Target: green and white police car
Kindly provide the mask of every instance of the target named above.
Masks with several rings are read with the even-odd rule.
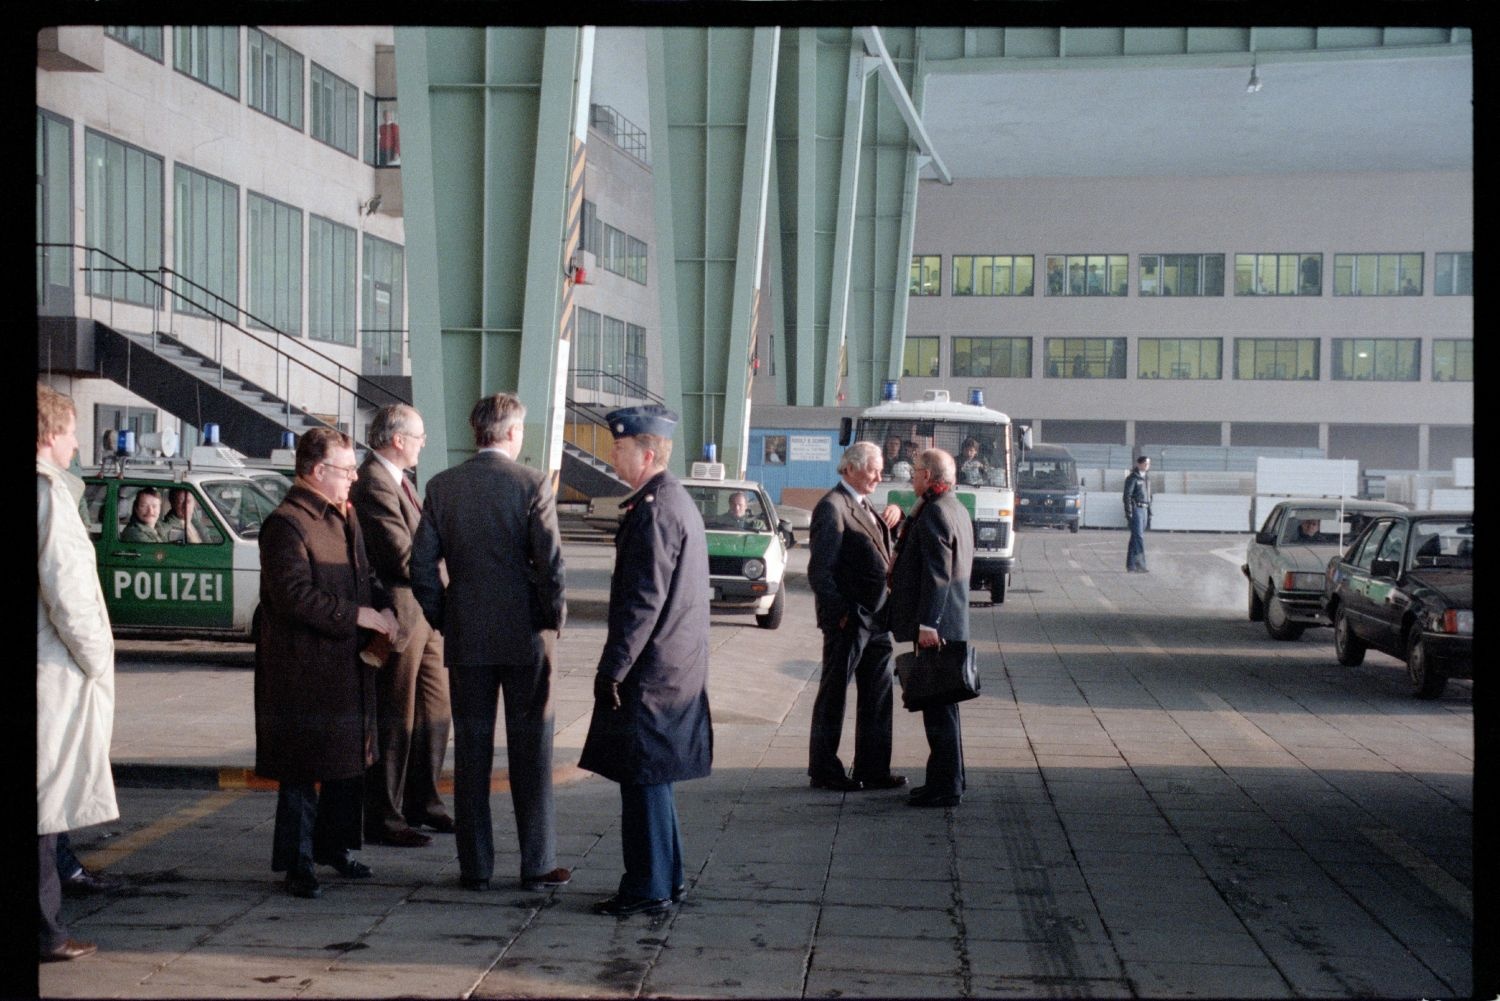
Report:
[[[85,474],[84,516],[96,549],[99,573],[115,634],[253,640],[257,621],[260,575],[258,535],[262,521],[278,504],[251,476],[236,452],[223,446],[199,446],[188,459],[108,459],[97,473]]]
[[[704,518],[709,558],[711,608],[722,611],[753,612],[760,628],[775,629],[781,624],[785,602],[783,583],[789,549],[794,545],[792,525],[780,516],[766,491],[755,481],[724,479],[722,464],[693,463],[693,475],[680,481]]]

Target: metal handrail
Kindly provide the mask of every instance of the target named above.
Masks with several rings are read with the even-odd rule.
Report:
[[[610,381],[624,390],[609,390],[597,385],[584,387],[599,392],[613,392],[617,395],[626,395],[639,399],[644,399],[657,404],[665,405],[666,401],[643,386],[618,373],[597,369],[575,369],[570,374],[575,385],[583,378],[593,379],[599,382]]]

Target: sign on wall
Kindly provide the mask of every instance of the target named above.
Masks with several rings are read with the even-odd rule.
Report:
[[[789,435],[789,457],[791,461],[829,462],[832,458],[832,439],[826,436]]]

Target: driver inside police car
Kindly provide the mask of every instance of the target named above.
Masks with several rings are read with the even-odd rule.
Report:
[[[161,499],[159,493],[153,487],[145,487],[137,492],[132,505],[132,513],[129,521],[121,533],[120,540],[126,542],[153,543],[163,543],[168,540],[158,525],[161,508]]]

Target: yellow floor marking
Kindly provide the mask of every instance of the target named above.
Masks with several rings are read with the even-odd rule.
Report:
[[[86,855],[81,860],[88,868],[106,868],[165,836],[224,808],[248,794],[248,790],[222,790],[171,813],[141,829],[112,840],[110,844]]]

